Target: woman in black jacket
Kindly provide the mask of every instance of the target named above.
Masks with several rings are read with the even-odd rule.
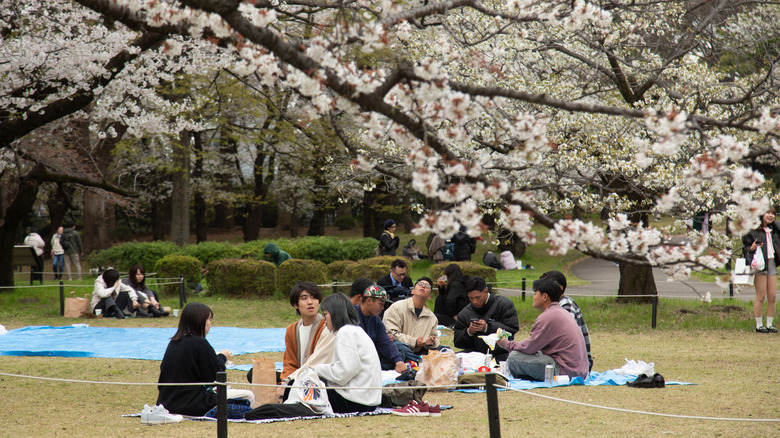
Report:
[[[186,305],[182,311],[177,331],[171,339],[160,365],[159,383],[206,383],[215,381],[217,372],[226,370],[226,362],[232,358],[231,352],[223,349],[218,355],[206,339],[214,315],[210,308],[202,303],[193,302]],[[204,416],[217,406],[217,400],[214,385],[201,385],[175,386],[158,386],[159,395],[156,404],[162,405],[171,413],[193,416]],[[252,391],[246,390],[228,389],[227,399],[242,399],[249,402],[245,405],[229,402],[229,412],[237,412],[232,418],[243,418],[243,414],[249,410],[254,398]]]
[[[395,221],[392,219],[388,219],[384,224],[383,232],[379,239],[379,254],[382,256],[390,255],[395,257],[397,248],[399,247],[400,241],[399,237],[394,235],[397,226]]]
[[[434,312],[440,324],[450,327],[454,326],[458,313],[470,303],[468,297],[465,285],[469,278],[463,274],[459,265],[452,263],[445,267],[444,274],[446,278],[446,286],[440,285],[439,290],[439,294],[434,304]]]
[[[756,292],[756,299],[754,303],[754,314],[756,322],[756,332],[763,333],[777,333],[777,329],[772,325],[775,313],[777,286],[777,261],[780,256],[780,225],[775,220],[775,209],[770,207],[769,211],[761,216],[761,223],[757,229],[751,231],[742,237],[743,251],[748,265],[752,261],[756,251],[760,250],[764,258],[765,266],[763,270],[755,272],[754,285]],[[762,317],[763,305],[765,298],[767,302],[766,326],[762,324]]]

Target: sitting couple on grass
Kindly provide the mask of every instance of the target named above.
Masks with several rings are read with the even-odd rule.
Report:
[[[104,271],[102,275],[96,278],[92,295],[91,306],[92,311],[100,310],[104,316],[122,319],[129,317],[157,317],[168,316],[170,312],[164,311],[159,301],[157,292],[149,289],[145,282],[145,272],[142,266],[136,264],[131,267],[128,278],[120,282],[120,273],[115,269],[111,268]]]

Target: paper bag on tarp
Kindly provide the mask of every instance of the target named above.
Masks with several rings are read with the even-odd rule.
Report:
[[[443,388],[429,388],[433,391],[450,389],[456,387],[458,380],[458,360],[454,352],[450,350],[441,351],[431,350],[428,355],[422,355],[422,363],[415,379],[422,381],[425,385],[430,387],[443,386]]]
[[[253,358],[252,384],[277,385],[275,361],[273,359],[261,358]],[[265,404],[278,403],[279,400],[277,395],[275,386],[252,386],[252,391],[255,396],[255,401],[252,408]]]
[[[93,316],[90,310],[90,300],[88,299],[89,295],[85,294],[84,298],[74,296],[76,292],[70,291],[70,297],[65,298],[64,309],[64,316],[70,318],[88,318]]]

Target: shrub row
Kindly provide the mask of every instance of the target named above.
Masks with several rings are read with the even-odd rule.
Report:
[[[131,266],[137,263],[149,270],[162,258],[171,254],[194,257],[205,266],[217,260],[230,259],[247,259],[264,260],[263,248],[272,241],[281,249],[287,252],[295,259],[317,260],[327,265],[335,261],[350,260],[356,261],[371,257],[378,242],[372,238],[364,238],[343,242],[334,237],[319,236],[296,239],[258,240],[237,245],[227,242],[204,242],[194,245],[187,245],[181,248],[170,242],[128,242],[88,255],[87,260],[93,266],[107,267],[111,266],[125,273]]]

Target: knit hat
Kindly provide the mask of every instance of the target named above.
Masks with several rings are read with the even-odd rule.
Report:
[[[388,229],[392,226],[396,224],[396,223],[393,219],[389,219],[385,221],[383,230],[387,230]]]
[[[376,285],[372,285],[365,289],[362,297],[368,297],[381,299],[386,302],[392,303],[386,291],[380,286]]]

